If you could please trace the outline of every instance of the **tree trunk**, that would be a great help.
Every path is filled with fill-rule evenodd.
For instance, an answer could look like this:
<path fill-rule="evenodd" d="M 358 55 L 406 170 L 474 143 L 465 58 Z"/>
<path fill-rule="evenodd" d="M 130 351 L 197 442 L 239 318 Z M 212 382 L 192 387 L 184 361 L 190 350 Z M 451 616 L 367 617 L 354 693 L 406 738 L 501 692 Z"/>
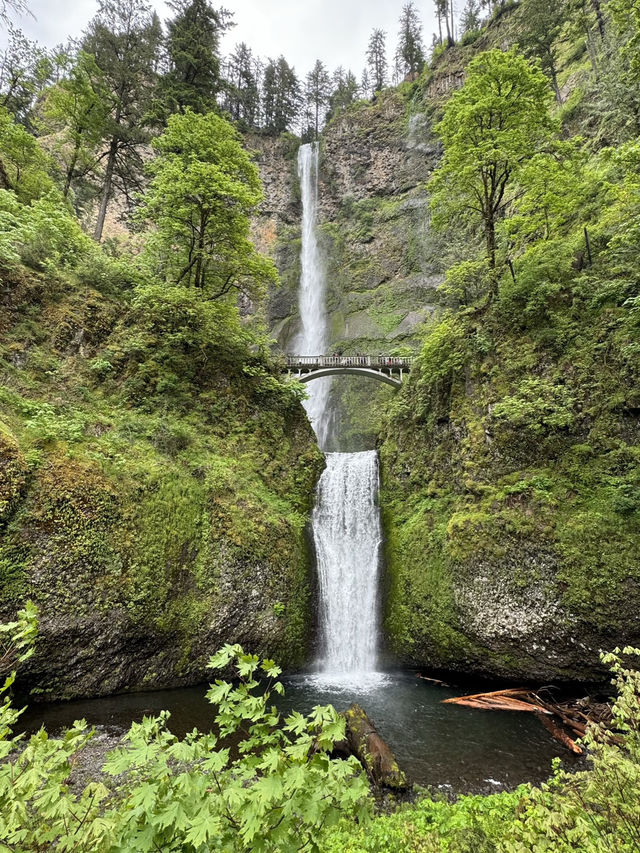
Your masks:
<path fill-rule="evenodd" d="M 346 719 L 346 734 L 349 750 L 352 754 L 356 756 L 364 768 L 371 783 L 376 786 L 380 786 L 400 791 L 408 789 L 410 785 L 405 775 L 398 765 L 394 755 L 389 747 L 377 732 L 375 726 L 360 706 L 354 703 L 344 714 Z"/>
<path fill-rule="evenodd" d="M 97 242 L 101 242 L 105 219 L 108 205 L 111 193 L 115 164 L 118 148 L 118 142 L 115 136 L 113 137 L 110 144 L 109 153 L 105 173 L 102 197 L 94 233 L 94 237 Z"/>
<path fill-rule="evenodd" d="M 602 39 L 604 39 L 605 33 L 605 23 L 600 0 L 592 0 L 592 5 L 594 9 L 596 16 L 599 32 Z"/>
<path fill-rule="evenodd" d="M 552 83 L 556 97 L 557 102 L 560 106 L 563 103 L 561 93 L 559 87 L 556 68 L 555 64 L 552 59 L 550 62 L 549 69 L 551 75 Z"/>
<path fill-rule="evenodd" d="M 451 43 L 455 45 L 455 24 L 454 9 L 454 5 L 453 0 L 449 0 L 450 6 L 451 28 Z"/>
<path fill-rule="evenodd" d="M 452 46 L 453 42 L 449 17 L 449 9 L 448 5 L 445 9 L 445 19 L 447 38 L 447 42 L 448 46 Z"/>
<path fill-rule="evenodd" d="M 67 170 L 63 192 L 63 196 L 65 200 L 68 196 L 75 171 L 75 169 L 79 155 L 79 142 L 76 143 L 69 166 Z"/>
<path fill-rule="evenodd" d="M 439 44 L 442 45 L 443 41 L 442 23 L 442 19 L 440 14 L 438 11 L 438 16 L 437 14 L 438 20 L 439 40 Z"/>

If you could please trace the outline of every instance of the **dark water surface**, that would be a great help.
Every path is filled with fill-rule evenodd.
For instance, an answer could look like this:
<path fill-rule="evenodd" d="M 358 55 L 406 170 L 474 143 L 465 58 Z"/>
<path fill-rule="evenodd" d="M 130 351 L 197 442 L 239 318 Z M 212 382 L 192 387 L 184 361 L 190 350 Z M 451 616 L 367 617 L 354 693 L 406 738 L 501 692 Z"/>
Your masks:
<path fill-rule="evenodd" d="M 340 711 L 356 701 L 361 704 L 394 751 L 401 766 L 415 782 L 453 792 L 487 792 L 512 788 L 523 782 L 541 782 L 549 776 L 552 757 L 559 755 L 569 763 L 576 760 L 553 739 L 532 714 L 516 712 L 485 712 L 441 703 L 443 699 L 473 691 L 440 687 L 421 680 L 411 673 L 394 673 L 373 678 L 370 683 L 358 686 L 328 684 L 309 675 L 285 678 L 286 695 L 277 702 L 282 711 L 295 709 L 306 713 L 316 704 L 334 704 Z M 210 730 L 214 711 L 204 697 L 206 686 L 192 688 L 123 695 L 105 698 L 32 706 L 21 719 L 21 729 L 32 733 L 43 724 L 52 735 L 81 718 L 113 736 L 124 733 L 132 721 L 165 709 L 171 711 L 170 728 L 179 737 L 195 727 L 203 731 Z"/>

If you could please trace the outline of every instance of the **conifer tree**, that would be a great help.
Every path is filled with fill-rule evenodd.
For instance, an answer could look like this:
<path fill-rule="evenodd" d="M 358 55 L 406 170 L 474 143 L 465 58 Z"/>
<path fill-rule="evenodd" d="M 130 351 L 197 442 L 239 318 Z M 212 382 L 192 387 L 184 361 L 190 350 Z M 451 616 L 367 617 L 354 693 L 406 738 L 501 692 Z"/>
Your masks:
<path fill-rule="evenodd" d="M 479 0 L 467 0 L 461 19 L 462 33 L 465 34 L 479 30 L 482 24 Z"/>
<path fill-rule="evenodd" d="M 549 4 L 547 0 L 523 0 L 521 7 L 522 33 L 520 39 L 520 44 L 526 55 L 538 58 L 543 69 L 550 77 L 558 103 L 562 102 L 557 75 L 558 53 L 558 39 L 565 22 L 566 9 L 564 2 Z"/>
<path fill-rule="evenodd" d="M 226 64 L 225 97 L 225 106 L 234 121 L 244 122 L 248 127 L 254 127 L 258 125 L 260 110 L 260 70 L 258 61 L 254 57 L 251 50 L 246 43 L 242 42 L 236 45 L 234 52 L 230 55 Z"/>
<path fill-rule="evenodd" d="M 309 127 L 313 132 L 314 138 L 317 138 L 325 118 L 331 94 L 331 80 L 326 68 L 321 61 L 317 60 L 313 68 L 306 77 L 304 91 L 306 110 L 306 117 L 309 122 Z"/>
<path fill-rule="evenodd" d="M 145 119 L 153 97 L 155 78 L 153 71 L 153 64 L 159 49 L 157 30 L 148 5 L 140 0 L 100 0 L 98 13 L 89 26 L 83 45 L 84 51 L 93 55 L 104 79 L 108 95 L 109 117 L 106 137 L 108 141 L 100 203 L 94 234 L 96 240 L 101 240 L 107 210 L 115 187 L 130 201 L 132 191 L 139 188 L 142 169 L 141 146 L 149 140 Z"/>
<path fill-rule="evenodd" d="M 386 56 L 386 36 L 385 32 L 379 29 L 374 29 L 370 37 L 366 56 L 367 62 L 367 66 L 372 87 L 374 92 L 382 90 L 387 85 L 388 77 L 388 72 Z"/>
<path fill-rule="evenodd" d="M 358 99 L 360 90 L 356 77 L 351 70 L 345 72 L 343 68 L 339 67 L 334 73 L 333 78 L 333 90 L 330 97 L 329 108 L 329 113 L 331 117 L 337 115 Z"/>
<path fill-rule="evenodd" d="M 263 82 L 263 116 L 264 126 L 268 133 L 279 134 L 292 128 L 300 113 L 301 99 L 300 83 L 294 70 L 281 55 L 277 60 L 269 60 L 266 65 Z"/>
<path fill-rule="evenodd" d="M 404 77 L 410 74 L 415 74 L 421 71 L 425 61 L 425 52 L 422 37 L 422 25 L 413 2 L 409 0 L 403 7 L 400 19 L 400 25 L 396 61 L 399 73 Z"/>
<path fill-rule="evenodd" d="M 173 0 L 169 4 L 176 16 L 168 22 L 166 43 L 168 71 L 161 81 L 161 97 L 166 115 L 184 111 L 187 107 L 196 112 L 206 113 L 216 108 L 218 95 L 222 87 L 219 55 L 220 37 L 231 26 L 230 15 L 225 9 L 214 9 L 207 0 Z"/>

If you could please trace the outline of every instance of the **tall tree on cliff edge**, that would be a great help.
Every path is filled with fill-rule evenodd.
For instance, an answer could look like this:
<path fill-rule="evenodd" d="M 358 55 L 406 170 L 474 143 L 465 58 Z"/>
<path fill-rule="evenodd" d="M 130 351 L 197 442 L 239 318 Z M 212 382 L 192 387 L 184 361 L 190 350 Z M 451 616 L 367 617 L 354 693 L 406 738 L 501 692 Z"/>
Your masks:
<path fill-rule="evenodd" d="M 292 129 L 300 113 L 301 101 L 300 83 L 294 70 L 281 55 L 277 60 L 269 60 L 266 66 L 263 81 L 263 121 L 265 130 L 272 134 L 279 134 Z"/>
<path fill-rule="evenodd" d="M 330 77 L 325 65 L 318 59 L 313 68 L 306 76 L 304 93 L 306 105 L 305 120 L 315 139 L 317 139 L 321 128 L 325 120 L 332 89 Z"/>
<path fill-rule="evenodd" d="M 248 128 L 258 126 L 260 118 L 260 84 L 262 71 L 260 61 L 254 57 L 252 51 L 245 42 L 240 42 L 225 62 L 224 75 L 225 79 L 223 105 L 233 120 L 241 122 Z"/>
<path fill-rule="evenodd" d="M 387 85 L 388 77 L 388 70 L 386 56 L 386 36 L 385 32 L 379 29 L 374 29 L 370 37 L 366 54 L 367 64 L 370 82 L 374 92 L 380 91 Z"/>
<path fill-rule="evenodd" d="M 155 78 L 153 68 L 159 48 L 157 26 L 149 6 L 140 0 L 101 0 L 97 15 L 90 24 L 82 46 L 85 52 L 93 55 L 105 81 L 110 113 L 106 137 L 108 141 L 100 203 L 94 234 L 96 240 L 101 241 L 108 206 L 116 186 L 129 201 L 134 190 L 139 189 L 142 171 L 141 147 L 150 140 L 145 127 L 145 118 L 153 97 Z"/>
<path fill-rule="evenodd" d="M 511 189 L 523 167 L 533 156 L 549 149 L 554 125 L 550 115 L 551 94 L 545 74 L 513 49 L 508 52 L 495 49 L 480 54 L 469 64 L 464 86 L 452 95 L 446 107 L 443 119 L 435 128 L 444 145 L 444 157 L 430 184 L 435 226 L 441 226 L 458 218 L 476 223 L 481 227 L 485 241 L 487 261 L 492 274 L 492 289 L 496 293 L 498 277 L 495 270 L 497 257 L 496 226 L 512 201 Z"/>
<path fill-rule="evenodd" d="M 168 22 L 166 44 L 168 71 L 160 80 L 160 96 L 165 116 L 190 108 L 196 112 L 205 113 L 215 109 L 217 105 L 217 98 L 222 88 L 219 52 L 221 35 L 232 26 L 231 14 L 223 8 L 215 10 L 207 0 L 172 0 L 168 5 L 175 13 L 175 17 Z"/>
<path fill-rule="evenodd" d="M 403 76 L 418 74 L 422 69 L 425 62 L 425 51 L 422 36 L 422 24 L 412 0 L 403 6 L 399 23 L 400 27 L 396 55 L 396 63 Z"/>

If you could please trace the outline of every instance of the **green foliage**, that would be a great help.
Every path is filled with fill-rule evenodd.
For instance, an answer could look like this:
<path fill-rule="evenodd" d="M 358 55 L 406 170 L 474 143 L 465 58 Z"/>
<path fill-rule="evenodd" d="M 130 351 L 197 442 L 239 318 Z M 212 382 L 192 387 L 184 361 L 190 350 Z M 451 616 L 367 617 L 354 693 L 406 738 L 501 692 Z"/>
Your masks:
<path fill-rule="evenodd" d="M 442 226 L 453 217 L 467 217 L 480 226 L 484 234 L 489 265 L 494 268 L 496 264 L 496 224 L 512 200 L 512 185 L 526 161 L 547 148 L 553 124 L 549 111 L 549 89 L 543 73 L 515 51 L 490 50 L 479 55 L 469 64 L 464 86 L 453 94 L 447 104 L 442 121 L 435 128 L 444 143 L 444 157 L 431 182 L 434 224 Z"/>
<path fill-rule="evenodd" d="M 270 703 L 272 693 L 283 694 L 279 668 L 272 661 L 245 654 L 240 646 L 227 645 L 209 660 L 211 669 L 234 669 L 235 683 L 217 680 L 206 696 L 215 708 L 215 734 L 194 731 L 181 741 L 167 730 L 168 712 L 132 725 L 123 745 L 109 756 L 103 771 L 115 781 L 91 782 L 79 795 L 71 791 L 67 781 L 74 761 L 93 736 L 81 720 L 56 740 L 42 730 L 25 742 L 11 733 L 19 716 L 6 697 L 0 709 L 0 844 L 26 852 L 41 850 L 43 843 L 62 849 L 115 853 L 129 851 L 246 851 L 283 853 L 304 849 L 319 851 L 321 835 L 346 815 L 366 822 L 371 808 L 366 777 L 356 759 L 334 760 L 329 756 L 336 742 L 344 738 L 345 720 L 331 706 L 316 707 L 308 717 L 296 712 L 283 719 Z M 14 623 L 0 626 L 0 636 L 8 635 L 1 662 L 22 663 L 30 655 L 36 628 L 34 607 L 28 606 Z M 241 737 L 234 756 L 224 740 L 233 734 Z M 14 678 L 11 674 L 0 692 L 6 693 Z M 263 687 L 258 677 L 268 679 Z"/>
<path fill-rule="evenodd" d="M 553 779 L 539 790 L 533 789 L 521 804 L 517 820 L 499 849 L 508 853 L 522 853 L 526 851 L 562 853 L 578 850 L 585 853 L 598 853 L 604 849 L 619 850 L 625 853 L 637 850 L 640 830 L 640 815 L 635 793 L 640 782 L 640 722 L 638 708 L 640 701 L 640 672 L 632 658 L 640 656 L 640 649 L 626 648 L 603 656 L 603 661 L 612 668 L 617 695 L 613 708 L 613 731 L 600 725 L 589 725 L 584 742 L 589 751 L 589 770 L 569 773 L 556 766 Z"/>
<path fill-rule="evenodd" d="M 250 160 L 235 130 L 227 121 L 212 113 L 204 116 L 188 111 L 171 117 L 166 130 L 153 144 L 159 155 L 150 167 L 152 180 L 144 200 L 142 214 L 157 226 L 157 237 L 152 242 L 163 275 L 173 284 L 193 286 L 202 292 L 202 298 L 218 299 L 234 290 L 256 293 L 260 286 L 276 280 L 277 274 L 272 262 L 257 253 L 249 238 L 249 219 L 262 197 L 257 167 Z"/>

